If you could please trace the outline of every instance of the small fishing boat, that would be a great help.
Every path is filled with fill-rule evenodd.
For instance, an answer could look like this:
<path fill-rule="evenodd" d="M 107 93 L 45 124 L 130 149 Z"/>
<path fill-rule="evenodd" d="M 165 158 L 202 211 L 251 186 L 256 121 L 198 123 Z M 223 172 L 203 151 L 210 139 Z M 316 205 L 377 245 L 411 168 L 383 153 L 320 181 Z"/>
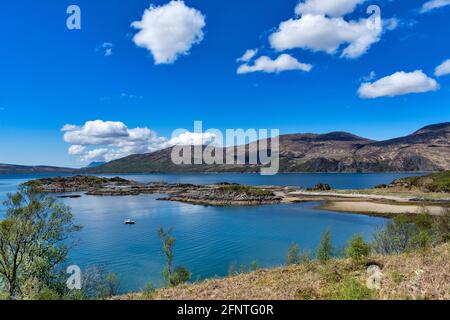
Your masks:
<path fill-rule="evenodd" d="M 124 221 L 124 223 L 130 225 L 134 225 L 135 223 L 136 222 L 130 219 L 128 219 Z"/>

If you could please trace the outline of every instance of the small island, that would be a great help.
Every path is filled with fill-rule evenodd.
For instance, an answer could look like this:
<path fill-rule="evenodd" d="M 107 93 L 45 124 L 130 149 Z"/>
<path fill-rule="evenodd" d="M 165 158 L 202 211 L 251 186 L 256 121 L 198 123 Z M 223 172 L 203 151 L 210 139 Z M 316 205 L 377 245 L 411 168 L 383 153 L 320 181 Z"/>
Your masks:
<path fill-rule="evenodd" d="M 411 177 L 395 180 L 390 184 L 377 186 L 371 189 L 351 190 L 335 190 L 325 184 L 318 184 L 314 187 L 306 189 L 278 186 L 247 186 L 231 183 L 222 183 L 205 185 L 183 184 L 172 184 L 161 182 L 142 183 L 118 177 L 109 178 L 92 176 L 76 176 L 60 177 L 31 180 L 25 184 L 32 186 L 45 193 L 81 193 L 92 196 L 135 196 L 145 194 L 158 194 L 167 195 L 157 200 L 175 201 L 199 205 L 222 206 L 264 205 L 269 204 L 304 202 L 311 201 L 319 201 L 321 209 L 333 211 L 369 214 L 381 216 L 390 216 L 406 213 L 413 214 L 426 210 L 432 215 L 440 215 L 442 210 L 450 206 L 450 172 L 443 172 L 417 177 Z M 72 195 L 64 197 L 77 197 Z"/>

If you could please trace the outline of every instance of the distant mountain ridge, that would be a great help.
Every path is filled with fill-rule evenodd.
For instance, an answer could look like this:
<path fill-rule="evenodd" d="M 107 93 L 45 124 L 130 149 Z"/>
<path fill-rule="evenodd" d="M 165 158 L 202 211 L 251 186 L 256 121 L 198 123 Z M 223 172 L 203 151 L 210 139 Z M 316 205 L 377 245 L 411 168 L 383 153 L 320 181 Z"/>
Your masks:
<path fill-rule="evenodd" d="M 450 170 L 450 122 L 445 122 L 424 127 L 407 136 L 381 141 L 375 141 L 344 132 L 332 132 L 324 134 L 289 134 L 280 136 L 280 172 L 383 172 L 406 171 L 439 171 Z M 173 173 L 192 172 L 258 172 L 261 165 L 206 165 L 174 165 L 171 160 L 172 147 L 151 153 L 132 155 L 92 168 L 85 168 L 80 171 L 90 173 Z M 247 151 L 255 150 L 259 142 L 254 142 L 246 145 Z M 223 149 L 217 149 L 219 153 L 226 151 Z"/>
<path fill-rule="evenodd" d="M 0 174 L 22 174 L 45 173 L 73 173 L 78 169 L 60 167 L 48 166 L 28 166 L 20 165 L 4 164 L 0 164 Z"/>

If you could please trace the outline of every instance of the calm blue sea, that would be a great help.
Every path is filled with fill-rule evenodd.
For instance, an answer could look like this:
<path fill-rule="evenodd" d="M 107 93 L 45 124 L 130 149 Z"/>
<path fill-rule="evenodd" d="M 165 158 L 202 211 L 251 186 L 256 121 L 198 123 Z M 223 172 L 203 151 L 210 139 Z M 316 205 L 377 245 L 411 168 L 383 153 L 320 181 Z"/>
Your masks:
<path fill-rule="evenodd" d="M 80 198 L 60 200 L 72 208 L 76 222 L 85 227 L 72 239 L 77 243 L 70 255 L 70 263 L 79 265 L 82 269 L 92 265 L 99 265 L 118 274 L 123 292 L 140 290 L 149 280 L 155 285 L 161 285 L 161 272 L 164 262 L 157 233 L 158 227 L 174 227 L 174 235 L 177 240 L 175 248 L 175 263 L 191 270 L 195 279 L 226 275 L 230 265 L 250 265 L 254 259 L 260 267 L 270 267 L 282 264 L 290 244 L 295 242 L 303 249 L 315 250 L 322 232 L 329 228 L 332 232 L 335 246 L 340 249 L 354 233 L 361 233 L 369 240 L 374 229 L 387 222 L 382 218 L 317 210 L 318 203 L 287 204 L 247 207 L 209 207 L 155 200 L 161 195 L 147 195 L 123 197 L 97 197 L 84 195 Z M 328 183 L 336 188 L 366 188 L 412 174 L 381 173 L 377 174 L 280 174 L 276 176 L 262 176 L 255 174 L 132 175 L 122 175 L 126 178 L 144 182 L 157 181 L 203 184 L 219 182 L 233 182 L 255 185 L 283 185 L 309 187 L 317 183 Z M 5 198 L 6 193 L 15 191 L 19 184 L 44 175 L 0 175 L 0 201 Z M 136 225 L 126 225 L 122 222 L 128 218 L 136 219 Z M 0 219 L 4 213 L 4 208 L 0 204 Z"/>

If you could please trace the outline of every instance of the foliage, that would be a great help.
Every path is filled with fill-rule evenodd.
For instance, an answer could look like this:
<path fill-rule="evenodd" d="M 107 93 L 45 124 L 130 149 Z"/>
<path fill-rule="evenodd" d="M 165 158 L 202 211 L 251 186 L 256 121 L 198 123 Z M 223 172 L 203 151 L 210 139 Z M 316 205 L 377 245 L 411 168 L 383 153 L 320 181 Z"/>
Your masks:
<path fill-rule="evenodd" d="M 156 289 L 152 282 L 148 282 L 144 287 L 142 290 L 143 295 L 144 299 L 153 299 L 154 296 L 156 292 Z"/>
<path fill-rule="evenodd" d="M 348 278 L 345 279 L 333 287 L 334 290 L 331 290 L 330 295 L 330 299 L 341 300 L 369 300 L 374 298 L 373 294 L 370 289 L 369 289 L 364 285 L 354 278 Z"/>
<path fill-rule="evenodd" d="M 445 208 L 444 210 L 443 208 L 441 215 L 440 215 L 436 217 L 435 218 L 431 227 L 435 242 L 439 243 L 444 242 L 450 241 L 450 208 Z"/>
<path fill-rule="evenodd" d="M 368 256 L 370 255 L 371 249 L 370 245 L 365 242 L 363 236 L 359 234 L 355 235 L 349 240 L 348 245 L 346 249 L 346 254 L 357 264 L 364 264 L 366 261 Z"/>
<path fill-rule="evenodd" d="M 293 243 L 292 243 L 288 251 L 288 253 L 286 259 L 286 265 L 291 265 L 298 264 L 299 262 L 299 248 L 297 244 Z"/>
<path fill-rule="evenodd" d="M 188 281 L 191 279 L 191 274 L 188 269 L 180 266 L 174 268 L 173 264 L 174 254 L 174 247 L 176 240 L 172 235 L 173 229 L 174 228 L 170 228 L 167 232 L 161 227 L 158 231 L 158 235 L 161 241 L 162 245 L 162 251 L 165 256 L 166 260 L 166 264 L 162 272 L 164 278 L 167 284 L 172 287 Z"/>
<path fill-rule="evenodd" d="M 321 261 L 325 261 L 329 260 L 334 256 L 334 252 L 335 250 L 332 241 L 332 235 L 330 230 L 326 230 L 321 236 L 320 242 L 319 245 L 317 249 L 316 255 L 317 259 Z"/>
<path fill-rule="evenodd" d="M 39 291 L 54 291 L 62 294 L 63 290 L 61 279 L 63 273 L 62 266 L 66 259 L 69 248 L 66 241 L 73 232 L 78 231 L 81 227 L 74 224 L 70 208 L 59 203 L 53 198 L 38 192 L 34 187 L 21 186 L 16 194 L 8 194 L 4 205 L 6 209 L 5 219 L 0 222 L 0 280 L 6 284 L 8 295 L 14 299 L 21 298 L 26 283 L 34 282 L 33 289 Z"/>
<path fill-rule="evenodd" d="M 308 251 L 300 251 L 298 245 L 294 243 L 292 243 L 288 251 L 288 253 L 286 257 L 286 265 L 291 265 L 307 263 L 311 261 L 311 253 Z"/>
<path fill-rule="evenodd" d="M 429 192 L 450 192 L 450 171 L 435 173 L 423 176 L 408 177 L 406 178 L 396 180 L 392 183 L 394 184 L 406 185 L 410 188 L 417 188 L 424 191 Z"/>
<path fill-rule="evenodd" d="M 398 254 L 411 251 L 417 249 L 424 249 L 429 247 L 435 243 L 440 243 L 446 236 L 450 220 L 448 216 L 443 215 L 440 217 L 433 218 L 427 211 L 423 211 L 417 215 L 411 217 L 406 215 L 399 215 L 395 217 L 382 229 L 376 231 L 373 236 L 373 247 L 375 252 L 381 254 Z"/>
<path fill-rule="evenodd" d="M 68 298 L 78 300 L 103 300 L 108 299 L 119 294 L 120 288 L 120 281 L 118 277 L 115 273 L 107 273 L 105 266 L 93 265 L 95 266 L 90 266 L 83 271 L 82 276 L 81 282 L 82 286 L 80 290 L 75 290 L 69 293 Z"/>

